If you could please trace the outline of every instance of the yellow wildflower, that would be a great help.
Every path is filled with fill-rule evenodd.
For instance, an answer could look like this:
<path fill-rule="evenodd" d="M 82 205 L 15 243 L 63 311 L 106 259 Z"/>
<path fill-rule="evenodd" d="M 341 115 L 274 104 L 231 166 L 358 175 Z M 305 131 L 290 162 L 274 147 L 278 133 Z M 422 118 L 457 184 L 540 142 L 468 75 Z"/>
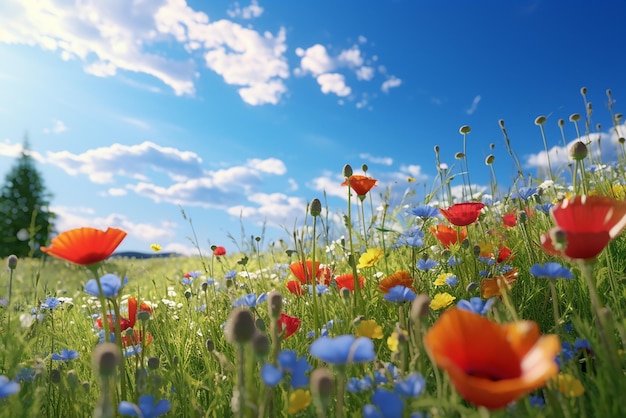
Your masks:
<path fill-rule="evenodd" d="M 400 335 L 398 331 L 394 331 L 388 338 L 387 340 L 387 344 L 389 348 L 392 352 L 397 352 L 400 341 Z M 405 330 L 401 330 L 403 337 L 402 337 L 405 341 L 408 337 L 408 332 Z"/>
<path fill-rule="evenodd" d="M 575 377 L 570 374 L 565 373 L 561 373 L 556 376 L 550 381 L 550 386 L 563 394 L 568 397 L 579 397 L 585 393 L 585 389 L 581 382 Z"/>
<path fill-rule="evenodd" d="M 626 190 L 624 186 L 620 184 L 613 184 L 612 187 L 612 192 L 615 199 L 621 200 L 625 200 L 626 198 Z"/>
<path fill-rule="evenodd" d="M 492 243 L 485 241 L 483 241 L 477 244 L 480 249 L 480 253 L 478 253 L 482 256 L 487 256 L 492 255 L 495 251 L 494 247 Z"/>
<path fill-rule="evenodd" d="M 150 245 L 150 247 L 154 252 L 158 252 L 161 251 L 162 248 L 160 244 L 158 244 L 154 243 Z"/>
<path fill-rule="evenodd" d="M 447 307 L 457 298 L 446 292 L 444 293 L 438 293 L 432 300 L 429 307 L 433 310 L 438 310 Z"/>
<path fill-rule="evenodd" d="M 289 399 L 288 413 L 293 414 L 297 413 L 307 408 L 311 403 L 312 398 L 309 390 L 298 389 L 290 394 Z"/>
<path fill-rule="evenodd" d="M 383 337 L 382 327 L 374 320 L 362 320 L 359 324 L 356 329 L 356 333 L 357 337 L 367 337 L 371 339 L 382 339 Z"/>
<path fill-rule="evenodd" d="M 365 253 L 360 256 L 359 261 L 357 268 L 371 267 L 375 265 L 377 261 L 378 261 L 385 255 L 381 248 L 370 248 Z"/>
<path fill-rule="evenodd" d="M 407 180 L 409 183 L 412 183 L 416 181 L 417 180 L 413 177 L 408 177 Z"/>
<path fill-rule="evenodd" d="M 447 284 L 446 281 L 448 277 L 453 276 L 453 274 L 448 272 L 444 272 L 446 273 L 441 273 L 434 282 L 434 285 L 437 286 L 442 286 Z"/>

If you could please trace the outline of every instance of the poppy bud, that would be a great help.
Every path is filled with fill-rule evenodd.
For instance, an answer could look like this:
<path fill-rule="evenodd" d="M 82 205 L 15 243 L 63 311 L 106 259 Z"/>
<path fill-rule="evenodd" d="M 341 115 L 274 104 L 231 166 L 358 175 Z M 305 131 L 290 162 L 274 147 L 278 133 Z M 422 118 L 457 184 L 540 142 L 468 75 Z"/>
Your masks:
<path fill-rule="evenodd" d="M 253 316 L 249 310 L 243 309 L 234 309 L 231 313 L 226 325 L 225 332 L 227 341 L 233 344 L 237 343 L 242 344 L 250 341 L 256 329 Z"/>
<path fill-rule="evenodd" d="M 113 375 L 121 360 L 121 355 L 119 347 L 115 344 L 110 342 L 106 342 L 96 346 L 92 357 L 93 363 L 92 365 L 94 370 L 102 377 L 109 377 Z"/>
<path fill-rule="evenodd" d="M 411 309 L 410 314 L 411 318 L 414 322 L 418 322 L 420 319 L 428 316 L 430 311 L 430 307 L 431 299 L 425 294 L 419 294 L 413 301 L 411 305 Z"/>
<path fill-rule="evenodd" d="M 588 152 L 587 146 L 581 141 L 576 141 L 571 147 L 569 151 L 569 154 L 571 158 L 577 161 L 583 160 L 587 156 Z"/>
<path fill-rule="evenodd" d="M 343 168 L 342 172 L 344 177 L 348 178 L 352 176 L 353 175 L 353 171 L 352 167 L 348 164 L 346 164 Z"/>
<path fill-rule="evenodd" d="M 563 127 L 564 125 L 564 121 L 565 123 L 564 119 L 559 119 L 558 121 L 558 125 L 559 127 Z"/>
<path fill-rule="evenodd" d="M 203 282 L 201 285 L 201 290 L 203 291 L 207 291 L 208 287 L 208 283 L 207 282 Z"/>
<path fill-rule="evenodd" d="M 616 114 L 615 115 L 615 122 L 618 123 L 619 123 L 622 118 L 623 118 L 623 114 L 622 113 L 618 113 Z"/>
<path fill-rule="evenodd" d="M 60 383 L 61 379 L 61 375 L 60 370 L 56 369 L 52 369 L 50 373 L 50 378 L 52 383 L 56 384 Z"/>
<path fill-rule="evenodd" d="M 255 325 L 257 329 L 261 331 L 265 331 L 266 330 L 266 326 L 264 320 L 260 317 L 255 320 Z"/>
<path fill-rule="evenodd" d="M 191 298 L 192 294 L 192 292 L 188 289 L 186 289 L 184 293 L 185 298 L 188 300 Z"/>
<path fill-rule="evenodd" d="M 465 134 L 467 134 L 471 132 L 471 127 L 467 125 L 464 125 L 460 127 L 459 132 L 464 135 Z"/>
<path fill-rule="evenodd" d="M 362 166 L 362 170 L 363 172 L 367 172 L 368 168 L 368 165 L 364 163 Z"/>
<path fill-rule="evenodd" d="M 262 332 L 258 331 L 254 333 L 252 339 L 252 343 L 253 349 L 256 354 L 260 356 L 265 356 L 269 353 L 270 349 L 270 342 L 267 336 Z"/>
<path fill-rule="evenodd" d="M 618 141 L 620 144 L 624 144 L 626 142 L 626 138 L 622 137 L 620 137 L 619 139 L 618 137 Z"/>
<path fill-rule="evenodd" d="M 205 342 L 205 346 L 207 350 L 207 351 L 212 352 L 214 351 L 215 347 L 214 341 L 211 339 L 207 339 Z"/>
<path fill-rule="evenodd" d="M 535 119 L 534 123 L 539 126 L 544 124 L 547 120 L 548 119 L 544 116 L 539 116 Z"/>
<path fill-rule="evenodd" d="M 500 127 L 503 129 L 505 128 L 505 123 L 503 119 L 500 119 L 498 122 Z"/>
<path fill-rule="evenodd" d="M 141 310 L 137 315 L 137 319 L 138 319 L 143 322 L 144 322 L 150 319 L 150 312 L 149 312 L 145 310 Z"/>
<path fill-rule="evenodd" d="M 586 87 L 582 87 L 580 90 L 581 95 L 586 95 L 587 93 L 587 89 Z"/>
<path fill-rule="evenodd" d="M 465 156 L 466 155 L 462 152 L 457 152 L 454 157 L 455 159 L 459 160 L 464 158 Z"/>
<path fill-rule="evenodd" d="M 18 258 L 16 255 L 12 254 L 8 256 L 7 261 L 7 265 L 10 270 L 14 270 L 16 267 L 18 262 Z"/>
<path fill-rule="evenodd" d="M 495 156 L 492 154 L 491 154 L 486 157 L 485 162 L 486 165 L 492 165 L 495 160 Z"/>
<path fill-rule="evenodd" d="M 440 149 L 441 148 L 437 145 L 435 145 L 434 148 L 435 153 L 439 153 Z"/>
<path fill-rule="evenodd" d="M 310 374 L 310 386 L 312 394 L 317 398 L 319 398 L 323 406 L 327 407 L 334 394 L 334 379 L 332 374 L 328 368 L 317 368 Z"/>
<path fill-rule="evenodd" d="M 475 282 L 471 282 L 466 286 L 466 290 L 468 293 L 472 293 L 473 292 L 478 288 L 478 284 Z"/>
<path fill-rule="evenodd" d="M 569 116 L 569 118 L 570 122 L 574 122 L 580 120 L 581 117 L 580 114 L 576 113 L 574 113 Z"/>
<path fill-rule="evenodd" d="M 311 201 L 309 209 L 310 210 L 310 214 L 315 217 L 320 215 L 322 210 L 321 201 L 317 198 L 316 198 Z"/>
<path fill-rule="evenodd" d="M 275 319 L 279 318 L 282 310 L 282 296 L 280 292 L 274 290 L 270 293 L 268 297 L 268 301 L 269 311 L 271 318 Z"/>
<path fill-rule="evenodd" d="M 340 290 L 340 294 L 344 300 L 349 300 L 350 296 L 350 291 L 349 289 L 344 287 Z"/>
<path fill-rule="evenodd" d="M 150 357 L 148 360 L 147 364 L 149 369 L 155 370 L 159 368 L 160 364 L 160 359 L 157 357 Z"/>
<path fill-rule="evenodd" d="M 358 315 L 353 321 L 353 325 L 356 327 L 358 327 L 361 322 L 362 321 L 366 318 L 365 317 L 364 315 Z"/>

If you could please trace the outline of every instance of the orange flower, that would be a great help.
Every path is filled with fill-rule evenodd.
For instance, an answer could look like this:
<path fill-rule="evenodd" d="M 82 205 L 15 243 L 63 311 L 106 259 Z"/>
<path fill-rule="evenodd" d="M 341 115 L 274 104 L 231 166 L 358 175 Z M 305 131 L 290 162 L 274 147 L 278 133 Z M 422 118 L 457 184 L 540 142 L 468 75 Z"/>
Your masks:
<path fill-rule="evenodd" d="M 300 296 L 304 295 L 305 293 L 304 289 L 302 287 L 302 283 L 298 280 L 291 280 L 286 283 L 287 288 L 291 293 L 295 295 Z"/>
<path fill-rule="evenodd" d="M 128 318 L 120 317 L 120 330 L 122 333 L 122 342 L 124 347 L 140 344 L 144 339 L 142 331 L 133 329 L 136 322 L 137 316 L 138 300 L 134 297 L 130 297 L 128 300 Z M 152 313 L 152 308 L 146 302 L 140 302 L 138 311 Z M 144 342 L 146 346 L 150 344 L 153 339 L 150 333 L 146 333 Z M 107 315 L 107 319 L 109 324 L 109 330 L 113 330 L 114 327 L 112 315 Z M 101 317 L 96 320 L 96 324 L 98 328 L 102 328 L 103 326 Z M 132 334 L 126 330 L 131 329 L 133 330 Z"/>
<path fill-rule="evenodd" d="M 361 175 L 351 175 L 349 179 L 350 186 L 359 197 L 364 196 L 377 184 L 377 180 L 373 178 Z M 342 186 L 348 186 L 348 179 L 342 183 Z"/>
<path fill-rule="evenodd" d="M 542 247 L 548 254 L 561 256 L 571 259 L 581 259 L 586 260 L 595 258 L 622 230 L 626 224 L 626 202 L 603 196 L 577 196 L 571 199 L 565 199 L 551 209 L 551 214 L 558 227 L 541 236 Z"/>
<path fill-rule="evenodd" d="M 501 325 L 469 311 L 453 308 L 443 313 L 439 319 L 429 330 L 424 338 L 425 345 L 437 365 L 448 373 L 452 383 L 462 397 L 473 404 L 491 409 L 502 408 L 524 395 L 545 385 L 547 380 L 557 375 L 558 369 L 555 359 L 561 348 L 557 335 L 541 335 L 537 324 L 532 321 L 522 321 Z"/>
<path fill-rule="evenodd" d="M 41 251 L 58 258 L 80 265 L 87 266 L 98 263 L 109 257 L 118 246 L 127 234 L 125 231 L 115 228 L 109 228 L 105 231 L 87 227 L 83 227 L 66 231 L 53 238 L 50 247 L 41 247 Z"/>
<path fill-rule="evenodd" d="M 413 290 L 413 280 L 407 271 L 400 270 L 387 277 L 379 282 L 378 289 L 385 294 L 389 293 L 390 289 L 396 286 L 403 286 L 409 288 Z"/>
<path fill-rule="evenodd" d="M 354 278 L 353 274 L 349 273 L 348 274 L 344 274 L 336 277 L 335 280 L 340 291 L 342 288 L 346 288 L 354 292 Z M 364 287 L 365 278 L 362 276 L 358 276 L 360 290 Z"/>
<path fill-rule="evenodd" d="M 485 205 L 479 202 L 467 202 L 463 203 L 455 204 L 446 209 L 439 209 L 446 219 L 452 224 L 456 226 L 466 226 L 475 222 L 478 218 L 482 209 L 483 209 Z"/>
<path fill-rule="evenodd" d="M 491 297 L 496 295 L 501 296 L 502 287 L 506 286 L 507 289 L 510 289 L 511 285 L 517 280 L 518 276 L 518 272 L 517 268 L 513 268 L 502 275 L 490 278 L 486 278 L 482 280 L 481 285 L 481 296 L 485 299 L 491 298 Z"/>
<path fill-rule="evenodd" d="M 306 260 L 305 263 L 298 261 L 291 264 L 290 268 L 295 277 L 303 284 L 311 283 L 313 275 L 313 265 L 312 260 Z M 324 272 L 320 268 L 320 262 L 316 260 L 316 274 L 318 279 Z M 304 268 L 306 264 L 306 269 Z"/>
<path fill-rule="evenodd" d="M 440 224 L 439 225 L 431 226 L 430 230 L 433 234 L 441 243 L 444 247 L 448 248 L 449 246 L 457 243 L 460 235 L 460 240 L 461 242 L 467 238 L 467 232 L 465 228 L 461 229 L 459 234 L 456 229 L 450 227 L 446 225 Z"/>

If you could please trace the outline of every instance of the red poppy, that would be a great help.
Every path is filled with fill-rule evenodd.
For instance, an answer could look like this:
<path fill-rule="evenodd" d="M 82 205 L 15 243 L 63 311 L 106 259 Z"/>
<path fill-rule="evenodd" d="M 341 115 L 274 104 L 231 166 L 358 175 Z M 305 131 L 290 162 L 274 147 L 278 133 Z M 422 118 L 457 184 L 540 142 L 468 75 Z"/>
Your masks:
<path fill-rule="evenodd" d="M 565 199 L 551 209 L 551 214 L 557 226 L 541 237 L 542 248 L 549 254 L 562 256 L 571 259 L 580 259 L 587 260 L 595 258 L 608 244 L 615 237 L 620 233 L 626 224 L 626 202 L 603 196 L 582 196 Z"/>
<path fill-rule="evenodd" d="M 318 277 L 318 283 L 321 284 L 330 285 L 332 278 L 332 271 L 330 267 L 326 265 L 321 265 L 318 270 L 317 279 Z"/>
<path fill-rule="evenodd" d="M 384 293 L 389 293 L 390 289 L 396 286 L 403 286 L 409 288 L 413 291 L 413 280 L 407 271 L 400 270 L 385 278 L 379 282 L 378 287 L 379 290 Z"/>
<path fill-rule="evenodd" d="M 279 317 L 277 321 L 279 332 L 284 332 L 283 337 L 284 339 L 288 338 L 294 334 L 299 328 L 301 324 L 302 320 L 296 317 L 290 316 L 282 312 L 281 312 Z"/>
<path fill-rule="evenodd" d="M 226 251 L 225 247 L 221 246 L 216 246 L 213 250 L 213 255 L 219 257 L 226 255 Z"/>
<path fill-rule="evenodd" d="M 312 282 L 313 272 L 313 265 L 312 260 L 306 260 L 306 262 L 298 261 L 291 264 L 290 268 L 295 277 L 299 279 L 302 284 L 309 284 Z M 320 268 L 320 262 L 316 260 L 316 275 L 318 279 L 323 275 L 327 274 L 327 271 Z"/>
<path fill-rule="evenodd" d="M 510 289 L 510 288 L 516 281 L 518 277 L 518 272 L 517 268 L 513 268 L 502 275 L 489 278 L 484 278 L 481 282 L 480 288 L 482 298 L 487 299 L 491 298 L 493 296 L 501 296 L 502 288 L 506 286 L 506 289 Z"/>
<path fill-rule="evenodd" d="M 347 180 L 342 183 L 342 186 L 348 186 L 348 180 L 351 188 L 359 197 L 364 196 L 375 186 L 376 186 L 377 180 L 373 178 L 361 175 L 353 175 Z"/>
<path fill-rule="evenodd" d="M 110 256 L 127 234 L 125 231 L 115 228 L 109 228 L 105 231 L 88 227 L 84 227 L 66 231 L 53 238 L 49 247 L 41 247 L 41 251 L 50 255 L 79 265 L 88 266 L 101 262 Z"/>
<path fill-rule="evenodd" d="M 473 404 L 491 409 L 502 408 L 524 395 L 545 385 L 547 381 L 558 373 L 558 367 L 554 359 L 562 349 L 557 335 L 541 335 L 537 324 L 532 321 L 520 321 L 503 325 L 492 322 L 486 318 L 468 311 L 454 308 L 443 313 L 437 322 L 429 329 L 424 338 L 424 343 L 437 365 L 448 373 L 452 383 L 462 397 Z"/>
<path fill-rule="evenodd" d="M 298 280 L 291 280 L 286 283 L 286 286 L 289 291 L 293 294 L 299 296 L 301 296 L 305 294 L 305 292 L 302 286 L 302 283 Z"/>
<path fill-rule="evenodd" d="M 344 274 L 336 277 L 335 280 L 340 291 L 342 288 L 346 288 L 354 292 L 354 278 L 353 274 L 349 273 L 348 274 Z M 360 290 L 364 287 L 365 279 L 362 275 L 358 277 Z"/>
<path fill-rule="evenodd" d="M 514 211 L 504 215 L 502 218 L 502 222 L 504 226 L 509 227 L 515 227 L 517 223 L 517 215 L 515 211 Z"/>
<path fill-rule="evenodd" d="M 446 219 L 452 224 L 456 226 L 466 226 L 475 222 L 478 218 L 482 209 L 484 208 L 484 204 L 479 202 L 467 202 L 463 203 L 455 204 L 446 209 L 439 209 Z"/>
<path fill-rule="evenodd" d="M 436 238 L 440 241 L 443 246 L 447 248 L 451 245 L 457 244 L 459 237 L 461 242 L 467 238 L 467 233 L 466 228 L 460 229 L 460 233 L 457 229 L 442 224 L 438 225 L 432 226 L 431 225 L 430 230 Z"/>
<path fill-rule="evenodd" d="M 500 248 L 498 252 L 498 256 L 496 260 L 497 263 L 502 263 L 506 261 L 510 262 L 511 261 L 516 257 L 512 254 L 512 250 L 508 247 L 504 246 Z"/>
<path fill-rule="evenodd" d="M 137 298 L 131 297 L 127 300 L 128 308 L 128 318 L 120 317 L 120 330 L 122 333 L 123 346 L 135 345 L 142 341 L 143 336 L 140 330 L 134 330 L 132 336 L 126 335 L 125 331 L 134 328 L 135 322 L 136 324 L 138 303 Z M 146 311 L 144 312 L 152 313 L 152 308 L 147 303 L 143 302 L 139 306 L 139 312 Z M 113 319 L 111 315 L 107 315 L 110 331 L 114 329 Z M 103 327 L 101 316 L 96 321 L 96 325 L 99 329 Z M 152 341 L 152 336 L 147 332 L 146 339 L 146 346 Z"/>

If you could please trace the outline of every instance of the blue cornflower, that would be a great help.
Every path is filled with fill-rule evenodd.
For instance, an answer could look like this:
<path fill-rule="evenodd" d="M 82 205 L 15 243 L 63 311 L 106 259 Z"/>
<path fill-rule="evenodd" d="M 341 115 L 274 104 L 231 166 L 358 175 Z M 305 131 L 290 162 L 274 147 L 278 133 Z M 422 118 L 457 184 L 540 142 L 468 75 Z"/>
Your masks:
<path fill-rule="evenodd" d="M 435 267 L 439 264 L 436 260 L 428 259 L 424 260 L 422 257 L 418 262 L 417 264 L 417 268 L 424 271 L 427 271 Z"/>
<path fill-rule="evenodd" d="M 322 337 L 313 342 L 309 348 L 309 353 L 313 356 L 328 363 L 338 365 L 344 365 L 349 363 L 368 362 L 374 360 L 376 356 L 371 338 L 363 337 L 356 338 L 354 335 L 342 335 L 335 338 Z"/>
<path fill-rule="evenodd" d="M 562 348 L 560 353 L 556 358 L 556 363 L 558 364 L 559 368 L 561 368 L 563 363 L 565 363 L 573 359 L 575 355 L 575 352 L 573 347 L 572 347 L 571 343 L 565 341 L 563 342 L 562 343 Z"/>
<path fill-rule="evenodd" d="M 529 396 L 529 401 L 531 406 L 539 409 L 543 409 L 545 407 L 546 403 L 543 397 L 539 396 L 538 396 L 533 395 Z"/>
<path fill-rule="evenodd" d="M 373 385 L 372 378 L 368 375 L 361 379 L 357 378 L 350 378 L 346 386 L 347 390 L 352 393 L 358 393 L 370 390 Z"/>
<path fill-rule="evenodd" d="M 54 297 L 47 297 L 43 303 L 41 304 L 41 308 L 44 309 L 50 309 L 52 310 L 56 308 L 60 305 L 60 301 L 58 298 Z"/>
<path fill-rule="evenodd" d="M 571 271 L 560 264 L 555 262 L 549 262 L 544 265 L 536 264 L 530 267 L 530 273 L 537 277 L 541 277 L 553 279 L 560 278 L 568 279 L 572 279 L 573 275 Z"/>
<path fill-rule="evenodd" d="M 394 393 L 407 397 L 418 397 L 423 391 L 426 385 L 426 380 L 421 374 L 417 373 L 411 373 L 405 380 L 396 382 L 394 389 Z"/>
<path fill-rule="evenodd" d="M 145 418 L 155 418 L 168 412 L 171 408 L 171 404 L 167 399 L 163 399 L 154 404 L 154 395 L 142 395 L 139 399 L 139 401 L 137 405 L 127 401 L 121 401 L 118 407 L 118 412 L 123 415 L 130 416 L 135 416 Z"/>
<path fill-rule="evenodd" d="M 512 199 L 518 199 L 527 200 L 538 193 L 539 192 L 539 188 L 535 187 L 521 187 L 509 197 Z"/>
<path fill-rule="evenodd" d="M 185 277 L 181 280 L 181 284 L 184 285 L 188 286 L 192 284 L 193 282 L 191 278 Z"/>
<path fill-rule="evenodd" d="M 29 382 L 34 380 L 37 375 L 35 369 L 25 367 L 21 369 L 20 370 L 14 380 L 19 383 L 20 382 L 25 382 L 23 381 Z"/>
<path fill-rule="evenodd" d="M 456 276 L 452 275 L 450 276 L 448 276 L 445 280 L 446 284 L 450 286 L 450 287 L 454 287 L 459 283 L 459 279 Z"/>
<path fill-rule="evenodd" d="M 191 271 L 186 274 L 186 277 L 193 279 L 200 277 L 202 274 L 202 272 L 200 271 Z"/>
<path fill-rule="evenodd" d="M 0 400 L 19 391 L 20 386 L 17 382 L 10 380 L 5 376 L 1 374 L 0 379 Z"/>
<path fill-rule="evenodd" d="M 536 209 L 545 213 L 549 213 L 552 206 L 555 206 L 551 203 L 547 203 L 543 204 L 539 204 L 535 205 L 535 209 Z"/>
<path fill-rule="evenodd" d="M 483 256 L 479 256 L 478 259 L 478 261 L 483 263 L 489 266 L 493 266 L 495 263 L 496 262 L 494 258 L 493 257 Z"/>
<path fill-rule="evenodd" d="M 117 296 L 119 292 L 128 282 L 128 278 L 126 276 L 122 282 L 121 278 L 116 275 L 112 274 L 107 274 L 99 278 L 102 288 L 103 296 L 107 298 L 113 298 Z M 99 297 L 100 293 L 96 279 L 91 279 L 85 284 L 84 291 L 90 295 L 95 297 Z"/>
<path fill-rule="evenodd" d="M 469 301 L 465 300 L 461 300 L 457 303 L 457 307 L 460 309 L 472 312 L 481 315 L 486 315 L 490 308 L 491 308 L 497 299 L 493 298 L 484 301 L 478 297 L 472 297 Z"/>
<path fill-rule="evenodd" d="M 253 293 L 246 295 L 235 300 L 232 304 L 232 306 L 237 307 L 245 306 L 253 308 L 262 303 L 267 299 L 267 294 L 263 293 L 257 298 L 256 294 Z"/>
<path fill-rule="evenodd" d="M 304 356 L 298 358 L 296 352 L 291 350 L 284 350 L 279 353 L 277 358 L 279 367 L 269 364 L 265 364 L 261 370 L 261 376 L 265 384 L 271 387 L 276 386 L 282 379 L 286 371 L 291 375 L 290 383 L 293 389 L 308 386 L 308 378 L 305 374 L 312 369 Z"/>
<path fill-rule="evenodd" d="M 422 205 L 408 210 L 407 213 L 414 216 L 422 218 L 428 218 L 437 217 L 440 213 L 438 208 L 426 205 Z"/>
<path fill-rule="evenodd" d="M 461 258 L 454 255 L 451 255 L 447 261 L 447 264 L 452 267 L 459 265 L 462 263 L 462 259 Z"/>
<path fill-rule="evenodd" d="M 225 273 L 225 278 L 226 280 L 230 280 L 234 279 L 237 275 L 237 274 L 236 270 L 230 270 Z"/>
<path fill-rule="evenodd" d="M 63 349 L 60 354 L 54 353 L 52 355 L 52 360 L 65 361 L 69 361 L 73 359 L 78 358 L 79 356 L 78 352 L 76 350 L 64 349 Z"/>
<path fill-rule="evenodd" d="M 590 342 L 588 340 L 577 337 L 575 341 L 573 346 L 575 351 L 582 351 L 580 350 L 592 351 Z"/>
<path fill-rule="evenodd" d="M 384 300 L 392 302 L 400 303 L 408 301 L 413 301 L 416 297 L 415 292 L 409 288 L 404 286 L 398 285 L 391 288 L 388 293 L 384 295 Z"/>
<path fill-rule="evenodd" d="M 403 399 L 397 394 L 381 388 L 376 388 L 371 398 L 372 404 L 365 405 L 363 411 L 363 418 L 402 418 L 405 404 Z"/>
<path fill-rule="evenodd" d="M 424 236 L 424 233 L 416 229 L 412 229 L 403 233 L 398 237 L 397 246 L 406 245 L 412 247 L 422 247 L 424 244 L 423 240 Z"/>
<path fill-rule="evenodd" d="M 317 284 L 316 287 L 317 294 L 320 295 L 331 292 L 328 286 L 323 284 Z M 312 285 L 308 285 L 309 294 L 313 295 L 313 287 Z"/>

